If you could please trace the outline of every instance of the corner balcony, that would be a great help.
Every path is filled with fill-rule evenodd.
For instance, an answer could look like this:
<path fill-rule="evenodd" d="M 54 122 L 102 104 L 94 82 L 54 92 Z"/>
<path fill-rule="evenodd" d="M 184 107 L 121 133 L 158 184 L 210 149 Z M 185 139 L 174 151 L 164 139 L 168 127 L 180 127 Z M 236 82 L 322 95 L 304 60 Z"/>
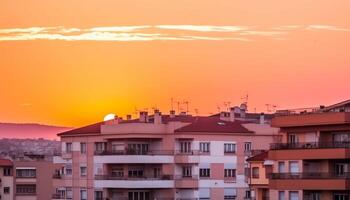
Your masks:
<path fill-rule="evenodd" d="M 176 188 L 187 189 L 198 188 L 199 182 L 198 175 L 187 176 L 177 175 L 179 176 L 175 176 L 175 186 Z"/>
<path fill-rule="evenodd" d="M 282 160 L 286 159 L 291 160 L 316 159 L 343 159 L 350 158 L 350 142 L 308 142 L 304 143 L 274 143 L 270 145 L 269 158 L 271 160 Z"/>
<path fill-rule="evenodd" d="M 185 152 L 177 151 L 174 159 L 176 164 L 177 163 L 199 163 L 199 157 L 200 153 L 199 151 L 191 150 L 193 151 Z"/>
<path fill-rule="evenodd" d="M 137 151 L 126 150 L 122 151 L 99 151 L 95 152 L 94 161 L 96 163 L 119 163 L 117 164 L 124 163 L 157 163 L 161 164 L 164 163 L 173 163 L 174 161 L 174 151 L 168 150 L 152 150 L 143 152 Z"/>
<path fill-rule="evenodd" d="M 95 177 L 94 186 L 100 188 L 132 188 L 130 189 L 137 188 L 173 188 L 174 186 L 174 181 L 172 176 L 170 175 L 162 175 L 159 177 L 148 177 L 144 176 L 138 177 L 119 177 L 108 175 L 96 175 Z"/>
<path fill-rule="evenodd" d="M 272 173 L 270 176 L 269 187 L 270 189 L 285 190 L 344 190 L 348 189 L 348 185 L 350 185 L 350 173 L 337 174 L 331 173 L 324 173 L 306 172 L 301 173 Z"/>
<path fill-rule="evenodd" d="M 278 116 L 272 119 L 272 126 L 277 127 L 294 127 L 309 126 L 330 125 L 343 124 L 350 123 L 350 112 L 326 112 L 324 113 L 312 113 L 298 114 L 294 114 L 282 116 Z"/>

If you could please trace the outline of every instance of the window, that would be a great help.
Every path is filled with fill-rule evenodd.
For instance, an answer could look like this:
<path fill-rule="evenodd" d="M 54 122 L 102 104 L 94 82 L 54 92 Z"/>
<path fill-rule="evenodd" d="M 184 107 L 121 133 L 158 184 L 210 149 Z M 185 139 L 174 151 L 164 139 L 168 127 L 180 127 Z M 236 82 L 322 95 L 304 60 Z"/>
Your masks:
<path fill-rule="evenodd" d="M 236 177 L 236 170 L 234 169 L 225 169 L 224 172 L 224 177 L 228 178 L 232 178 Z"/>
<path fill-rule="evenodd" d="M 251 191 L 250 190 L 246 190 L 245 193 L 245 198 L 250 199 L 251 197 Z"/>
<path fill-rule="evenodd" d="M 134 192 L 128 192 L 128 200 L 151 200 L 150 193 L 151 192 L 145 191 L 136 191 Z"/>
<path fill-rule="evenodd" d="M 232 143 L 228 143 L 224 144 L 224 152 L 227 153 L 235 153 L 236 149 L 236 145 Z"/>
<path fill-rule="evenodd" d="M 123 177 L 124 176 L 124 172 L 123 168 L 114 168 L 116 169 L 112 169 L 111 174 L 112 177 Z"/>
<path fill-rule="evenodd" d="M 66 198 L 68 199 L 72 199 L 73 196 L 72 189 L 71 187 L 67 187 L 66 190 Z"/>
<path fill-rule="evenodd" d="M 144 172 L 143 169 L 129 169 L 128 174 L 129 177 L 142 177 L 144 176 Z"/>
<path fill-rule="evenodd" d="M 101 142 L 96 142 L 95 145 L 95 151 L 99 153 L 103 152 L 105 149 L 105 143 Z"/>
<path fill-rule="evenodd" d="M 251 150 L 251 146 L 252 146 L 251 142 L 245 142 L 244 145 L 244 151 L 246 152 L 250 152 Z"/>
<path fill-rule="evenodd" d="M 144 155 L 148 153 L 149 151 L 149 144 L 128 144 L 128 148 L 127 150 L 129 154 L 142 155 Z"/>
<path fill-rule="evenodd" d="M 202 200 L 209 200 L 210 198 L 210 188 L 200 188 L 198 191 L 199 195 L 199 199 Z"/>
<path fill-rule="evenodd" d="M 333 199 L 336 200 L 349 200 L 350 199 L 350 195 L 348 194 L 337 193 L 333 195 Z"/>
<path fill-rule="evenodd" d="M 200 177 L 210 177 L 210 169 L 208 168 L 203 168 L 199 170 L 200 174 Z"/>
<path fill-rule="evenodd" d="M 87 200 L 87 190 L 85 189 L 81 189 L 80 192 L 80 199 L 83 200 Z"/>
<path fill-rule="evenodd" d="M 80 167 L 80 176 L 82 177 L 86 177 L 87 175 L 87 169 L 84 165 L 84 167 Z"/>
<path fill-rule="evenodd" d="M 252 177 L 255 178 L 259 178 L 259 167 L 253 167 L 252 170 Z"/>
<path fill-rule="evenodd" d="M 180 142 L 180 153 L 189 153 L 193 152 L 191 150 L 191 142 L 187 141 L 184 141 Z"/>
<path fill-rule="evenodd" d="M 182 169 L 182 176 L 185 177 L 192 177 L 192 167 L 190 166 L 183 166 Z"/>
<path fill-rule="evenodd" d="M 289 200 L 299 200 L 299 195 L 298 191 L 290 191 L 289 194 Z"/>
<path fill-rule="evenodd" d="M 200 152 L 205 153 L 209 153 L 210 151 L 210 143 L 208 142 L 201 142 L 200 145 Z"/>
<path fill-rule="evenodd" d="M 285 163 L 283 162 L 278 162 L 278 172 L 280 173 L 284 173 L 285 171 Z"/>
<path fill-rule="evenodd" d="M 16 176 L 19 178 L 35 178 L 36 176 L 36 169 L 16 169 Z"/>
<path fill-rule="evenodd" d="M 95 200 L 103 200 L 103 191 L 95 191 L 95 195 L 93 196 L 95 196 Z"/>
<path fill-rule="evenodd" d="M 299 168 L 298 161 L 289 161 L 289 172 L 292 173 L 299 173 Z"/>
<path fill-rule="evenodd" d="M 71 176 L 72 174 L 72 166 L 71 165 L 67 165 L 65 168 L 65 175 Z"/>
<path fill-rule="evenodd" d="M 9 194 L 10 192 L 10 187 L 4 187 L 4 192 L 2 193 L 6 194 Z"/>
<path fill-rule="evenodd" d="M 340 176 L 346 175 L 345 174 L 345 170 L 347 166 L 346 165 L 348 164 L 342 163 L 336 163 L 335 166 L 335 175 Z"/>
<path fill-rule="evenodd" d="M 279 191 L 278 194 L 278 200 L 285 200 L 285 192 L 283 191 Z"/>
<path fill-rule="evenodd" d="M 296 135 L 294 134 L 288 134 L 288 143 L 290 144 L 294 144 L 298 143 L 298 139 Z"/>
<path fill-rule="evenodd" d="M 12 168 L 6 167 L 4 168 L 3 169 L 3 175 L 6 176 L 12 176 Z"/>
<path fill-rule="evenodd" d="M 87 144 L 85 143 L 80 143 L 80 153 L 82 154 L 86 154 L 87 150 Z"/>
<path fill-rule="evenodd" d="M 224 200 L 232 200 L 236 199 L 237 194 L 236 194 L 237 192 L 235 188 L 224 188 Z"/>
<path fill-rule="evenodd" d="M 67 153 L 71 153 L 72 151 L 72 143 L 66 143 L 66 151 Z"/>
<path fill-rule="evenodd" d="M 16 194 L 36 194 L 36 185 L 16 185 Z"/>

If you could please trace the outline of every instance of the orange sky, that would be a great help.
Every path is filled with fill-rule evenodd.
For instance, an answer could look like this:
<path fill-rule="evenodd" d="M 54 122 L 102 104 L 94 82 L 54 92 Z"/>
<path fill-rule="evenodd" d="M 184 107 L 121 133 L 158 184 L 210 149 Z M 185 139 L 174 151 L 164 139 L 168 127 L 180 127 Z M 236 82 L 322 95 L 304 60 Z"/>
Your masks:
<path fill-rule="evenodd" d="M 199 114 L 209 114 L 217 111 L 217 104 L 223 109 L 223 101 L 230 101 L 234 104 L 240 104 L 242 95 L 249 94 L 249 110 L 265 111 L 265 103 L 276 104 L 280 108 L 289 108 L 329 104 L 349 98 L 350 84 L 347 83 L 350 72 L 350 1 L 344 0 L 247 1 L 243 0 L 183 0 L 175 1 L 153 0 L 131 0 L 127 1 L 105 0 L 34 0 L 30 1 L 6 0 L 0 2 L 0 122 L 32 122 L 68 126 L 77 126 L 101 120 L 105 114 L 112 112 L 122 116 L 135 111 L 135 106 L 139 109 L 157 106 L 166 113 L 170 108 L 170 98 L 191 101 L 189 110 L 199 109 Z M 32 27 L 41 27 L 40 31 L 28 29 Z M 118 29 L 112 31 L 102 27 Z"/>

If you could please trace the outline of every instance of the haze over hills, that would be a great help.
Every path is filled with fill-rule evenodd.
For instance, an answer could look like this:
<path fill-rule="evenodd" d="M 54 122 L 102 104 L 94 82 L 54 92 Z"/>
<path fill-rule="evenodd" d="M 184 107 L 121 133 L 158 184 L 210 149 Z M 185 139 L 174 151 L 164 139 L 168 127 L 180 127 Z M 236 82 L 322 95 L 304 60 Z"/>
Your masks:
<path fill-rule="evenodd" d="M 0 138 L 13 138 L 24 139 L 28 138 L 33 139 L 37 138 L 54 139 L 58 139 L 58 138 L 56 134 L 60 132 L 62 132 L 72 129 L 70 128 L 64 127 L 60 127 L 48 125 L 44 125 L 31 123 L 0 123 Z"/>

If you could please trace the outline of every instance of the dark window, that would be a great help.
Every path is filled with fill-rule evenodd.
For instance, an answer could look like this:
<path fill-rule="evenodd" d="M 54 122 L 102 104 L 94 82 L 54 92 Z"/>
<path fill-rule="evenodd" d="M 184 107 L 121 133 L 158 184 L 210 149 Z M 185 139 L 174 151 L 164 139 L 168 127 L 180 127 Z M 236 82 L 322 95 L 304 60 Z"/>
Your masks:
<path fill-rule="evenodd" d="M 36 194 L 36 185 L 16 185 L 16 193 L 19 194 Z"/>
<path fill-rule="evenodd" d="M 6 167 L 4 168 L 3 169 L 3 175 L 6 176 L 12 176 L 12 168 Z"/>
<path fill-rule="evenodd" d="M 10 192 L 10 187 L 4 187 L 4 194 L 9 194 Z"/>
<path fill-rule="evenodd" d="M 228 143 L 224 144 L 224 152 L 227 153 L 235 153 L 236 151 L 236 145 L 232 143 Z"/>
<path fill-rule="evenodd" d="M 209 153 L 210 151 L 210 143 L 208 142 L 201 142 L 200 145 L 200 152 L 205 153 Z"/>
<path fill-rule="evenodd" d="M 253 167 L 252 170 L 252 177 L 255 178 L 259 178 L 259 167 Z"/>
<path fill-rule="evenodd" d="M 86 143 L 80 143 L 80 150 L 81 154 L 86 154 L 87 150 L 87 146 Z"/>
<path fill-rule="evenodd" d="M 231 177 L 232 178 L 236 177 L 236 170 L 234 169 L 225 169 L 224 172 L 224 176 L 228 178 Z"/>
<path fill-rule="evenodd" d="M 95 200 L 103 200 L 103 191 L 95 191 Z"/>
<path fill-rule="evenodd" d="M 200 171 L 200 177 L 210 177 L 210 169 L 208 168 L 202 168 L 204 169 L 200 169 L 199 173 Z"/>

